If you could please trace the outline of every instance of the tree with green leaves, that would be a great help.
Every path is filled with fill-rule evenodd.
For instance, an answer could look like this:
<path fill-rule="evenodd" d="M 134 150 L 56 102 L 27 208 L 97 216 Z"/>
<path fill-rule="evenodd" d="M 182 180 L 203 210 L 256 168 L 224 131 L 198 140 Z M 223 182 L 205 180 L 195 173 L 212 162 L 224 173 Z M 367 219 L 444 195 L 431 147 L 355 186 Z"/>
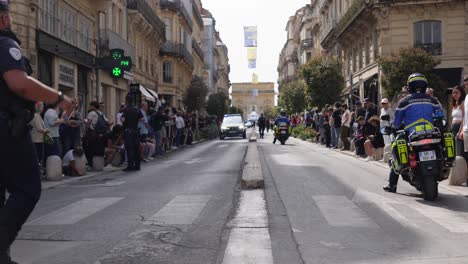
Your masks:
<path fill-rule="evenodd" d="M 398 54 L 393 54 L 389 56 L 381 58 L 378 61 L 383 73 L 382 80 L 382 84 L 385 91 L 385 96 L 388 98 L 394 98 L 401 90 L 401 88 L 407 84 L 407 80 L 410 74 L 417 72 L 424 74 L 428 80 L 429 84 L 429 87 L 433 88 L 436 96 L 440 98 L 445 98 L 443 86 L 443 82 L 438 75 L 433 72 L 434 67 L 440 64 L 440 60 L 436 59 L 430 54 L 423 50 L 418 48 L 410 48 L 408 49 L 401 49 Z"/>
<path fill-rule="evenodd" d="M 238 108 L 234 106 L 230 106 L 232 107 L 229 107 L 227 113 L 230 114 L 239 114 L 243 115 L 243 113 L 242 109 Z"/>
<path fill-rule="evenodd" d="M 307 88 L 306 83 L 302 80 L 297 80 L 287 84 L 282 88 L 281 93 L 279 99 L 279 105 L 289 114 L 293 114 L 302 112 L 306 108 L 307 104 L 305 97 L 305 93 Z"/>
<path fill-rule="evenodd" d="M 192 112 L 195 111 L 202 109 L 205 105 L 206 95 L 207 97 L 208 92 L 208 88 L 203 79 L 197 76 L 193 76 L 191 83 L 184 96 L 183 102 L 186 107 L 188 112 Z"/>
<path fill-rule="evenodd" d="M 225 93 L 219 92 L 220 93 L 211 94 L 208 99 L 206 109 L 209 115 L 215 115 L 219 117 L 223 117 L 226 112 L 228 107 L 227 103 L 229 99 L 227 95 Z"/>
<path fill-rule="evenodd" d="M 340 62 L 332 57 L 318 56 L 313 59 L 309 62 L 301 67 L 300 71 L 300 75 L 306 83 L 306 87 L 305 96 L 309 107 L 314 106 L 321 108 L 328 104 L 332 104 L 340 100 L 340 94 L 344 87 L 344 79 Z"/>
<path fill-rule="evenodd" d="M 263 111 L 265 118 L 272 119 L 274 119 L 279 116 L 281 107 L 280 106 L 279 106 L 272 107 L 268 107 Z"/>

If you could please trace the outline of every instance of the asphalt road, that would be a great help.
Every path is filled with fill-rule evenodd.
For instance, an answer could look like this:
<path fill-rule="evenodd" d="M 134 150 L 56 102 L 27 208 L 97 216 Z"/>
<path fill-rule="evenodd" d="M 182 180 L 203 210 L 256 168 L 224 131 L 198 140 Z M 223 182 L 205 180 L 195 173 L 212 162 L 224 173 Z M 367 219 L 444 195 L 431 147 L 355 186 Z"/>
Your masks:
<path fill-rule="evenodd" d="M 117 172 L 89 178 L 45 190 L 40 203 L 21 233 L 13 248 L 13 254 L 20 263 L 49 264 L 144 264 L 148 263 L 222 264 L 231 234 L 230 222 L 238 209 L 239 179 L 247 145 L 247 140 L 236 139 L 222 141 L 216 140 L 189 147 L 171 154 L 164 159 L 145 164 L 141 172 L 135 173 Z M 382 163 L 365 161 L 340 152 L 291 138 L 285 146 L 273 145 L 271 132 L 263 139 L 258 139 L 258 147 L 265 180 L 265 193 L 271 250 L 275 264 L 344 264 L 415 264 L 468 264 L 468 191 L 466 187 L 451 187 L 441 183 L 437 202 L 425 202 L 416 190 L 403 181 L 399 183 L 397 194 L 384 193 L 381 188 L 387 182 L 388 168 Z M 242 248 L 230 254 L 242 254 Z M 238 244 L 242 238 L 237 236 Z"/>
<path fill-rule="evenodd" d="M 350 263 L 388 264 L 392 263 L 413 264 L 468 263 L 468 199 L 462 194 L 467 192 L 462 186 L 454 192 L 448 187 L 439 188 L 440 195 L 436 202 L 425 202 L 416 190 L 405 182 L 400 181 L 397 194 L 384 193 L 381 188 L 386 184 L 389 169 L 382 163 L 365 161 L 315 144 L 294 139 L 290 139 L 285 146 L 272 144 L 271 134 L 259 140 L 259 150 L 263 156 L 263 164 L 266 183 L 267 204 L 270 217 L 270 232 L 275 263 L 308 263 L 313 264 L 330 263 L 337 264 Z"/>
<path fill-rule="evenodd" d="M 39 204 L 20 234 L 12 249 L 12 254 L 19 263 L 50 264 L 73 264 L 83 263 L 100 264 L 193 263 L 219 263 L 222 259 L 227 237 L 225 224 L 231 219 L 236 206 L 240 173 L 247 146 L 247 140 L 235 139 L 222 141 L 216 140 L 203 143 L 172 153 L 165 158 L 143 165 L 142 170 L 136 173 L 117 172 L 94 177 L 44 190 Z"/>

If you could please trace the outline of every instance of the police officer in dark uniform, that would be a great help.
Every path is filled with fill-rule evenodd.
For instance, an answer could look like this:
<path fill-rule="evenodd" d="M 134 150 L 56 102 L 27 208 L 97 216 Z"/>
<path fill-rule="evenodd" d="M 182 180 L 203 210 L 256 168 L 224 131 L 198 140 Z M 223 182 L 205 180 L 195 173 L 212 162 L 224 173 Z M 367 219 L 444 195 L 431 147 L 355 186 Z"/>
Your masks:
<path fill-rule="evenodd" d="M 128 94 L 126 98 L 127 105 L 122 115 L 121 120 L 123 124 L 124 131 L 124 135 L 125 147 L 127 154 L 128 166 L 123 171 L 133 171 L 140 170 L 140 135 L 138 129 L 138 123 L 143 117 L 141 112 L 133 103 L 133 98 L 132 94 Z"/>
<path fill-rule="evenodd" d="M 39 199 L 41 191 L 41 184 L 37 158 L 27 125 L 33 117 L 34 111 L 34 102 L 38 101 L 58 105 L 67 112 L 71 112 L 73 104 L 70 98 L 28 76 L 32 72 L 28 61 L 23 55 L 20 47 L 20 43 L 11 29 L 11 24 L 8 9 L 9 9 L 7 0 L 0 0 L 0 127 L 0 184 L 10 194 L 3 207 L 0 207 L 0 263 L 5 264 L 13 263 L 8 254 L 9 247 L 15 239 L 19 231 L 31 213 Z"/>

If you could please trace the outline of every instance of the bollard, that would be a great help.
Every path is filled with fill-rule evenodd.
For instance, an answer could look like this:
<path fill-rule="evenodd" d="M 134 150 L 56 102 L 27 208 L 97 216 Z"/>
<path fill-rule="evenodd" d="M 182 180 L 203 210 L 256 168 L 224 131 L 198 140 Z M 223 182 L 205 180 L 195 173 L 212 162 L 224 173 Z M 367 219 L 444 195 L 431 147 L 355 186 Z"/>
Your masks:
<path fill-rule="evenodd" d="M 98 171 L 102 171 L 104 167 L 104 157 L 100 156 L 94 156 L 93 159 L 93 170 Z"/>
<path fill-rule="evenodd" d="M 467 166 L 466 162 L 464 158 L 460 156 L 456 156 L 455 163 L 453 167 L 451 169 L 449 176 L 449 184 L 457 186 L 461 185 L 467 181 Z"/>
<path fill-rule="evenodd" d="M 59 181 L 63 179 L 62 162 L 62 161 L 59 156 L 53 155 L 54 156 L 49 156 L 46 161 L 46 175 L 47 175 L 46 179 L 49 181 Z"/>
<path fill-rule="evenodd" d="M 392 156 L 392 153 L 391 146 L 392 145 L 389 144 L 385 145 L 385 146 L 383 150 L 384 151 L 383 156 L 383 161 L 386 163 L 388 163 Z"/>
<path fill-rule="evenodd" d="M 86 159 L 84 155 L 81 157 L 75 157 L 75 165 L 77 169 L 77 170 L 81 175 L 85 175 L 86 173 Z"/>
<path fill-rule="evenodd" d="M 350 150 L 351 152 L 355 152 L 355 144 L 354 140 L 350 140 Z"/>

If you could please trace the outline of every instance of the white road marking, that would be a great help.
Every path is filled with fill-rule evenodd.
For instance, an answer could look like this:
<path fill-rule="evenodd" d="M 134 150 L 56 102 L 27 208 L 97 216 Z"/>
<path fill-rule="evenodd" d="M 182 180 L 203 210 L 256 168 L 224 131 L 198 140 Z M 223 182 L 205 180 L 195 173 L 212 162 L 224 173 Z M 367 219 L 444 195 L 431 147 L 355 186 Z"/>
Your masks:
<path fill-rule="evenodd" d="M 367 191 L 362 189 L 358 189 L 353 197 L 352 201 L 356 203 L 372 203 L 379 207 L 391 217 L 393 218 L 402 225 L 406 227 L 419 228 L 416 224 L 412 222 L 402 214 L 394 208 L 391 204 L 398 204 L 402 203 L 397 201 L 378 194 Z"/>
<path fill-rule="evenodd" d="M 86 218 L 97 212 L 102 210 L 111 205 L 123 199 L 123 197 L 112 197 L 108 198 L 91 198 L 83 199 L 70 205 L 45 215 L 27 223 L 26 225 L 67 225 L 74 224 L 85 218 Z"/>
<path fill-rule="evenodd" d="M 432 205 L 420 204 L 412 203 L 410 206 L 415 209 L 420 213 L 443 227 L 453 233 L 468 233 L 468 219 L 462 216 L 458 213 L 456 213 L 448 209 L 441 207 L 436 206 L 438 205 L 430 206 Z"/>
<path fill-rule="evenodd" d="M 190 225 L 197 219 L 199 215 L 210 199 L 212 197 L 209 195 L 179 195 L 174 198 L 159 211 L 145 222 L 145 224 L 150 224 L 154 223 L 170 225 Z"/>
<path fill-rule="evenodd" d="M 255 264 L 273 264 L 273 259 L 268 224 L 268 217 L 266 209 L 266 204 L 263 190 L 247 190 L 241 192 L 241 198 L 240 205 L 235 218 L 231 221 L 230 226 L 234 227 L 231 231 L 230 236 L 223 260 L 223 264 L 236 264 L 240 263 L 244 264 L 248 263 Z"/>
<path fill-rule="evenodd" d="M 226 144 L 222 144 L 222 145 L 217 146 L 217 148 L 224 148 L 230 146 Z"/>
<path fill-rule="evenodd" d="M 194 159 L 183 162 L 186 164 L 190 164 L 188 165 L 193 164 L 200 163 L 204 161 L 203 159 L 198 158 L 194 158 Z"/>
<path fill-rule="evenodd" d="M 319 195 L 317 196 L 313 196 L 313 198 L 316 203 L 322 214 L 325 218 L 330 226 L 345 227 L 358 227 L 375 228 L 379 228 L 377 224 L 373 220 L 369 218 L 365 212 L 364 212 L 352 202 L 344 196 L 332 195 Z"/>
<path fill-rule="evenodd" d="M 127 182 L 125 181 L 108 181 L 110 182 L 94 184 L 84 185 L 67 185 L 57 186 L 60 188 L 74 188 L 91 187 L 114 187 L 119 186 Z"/>

